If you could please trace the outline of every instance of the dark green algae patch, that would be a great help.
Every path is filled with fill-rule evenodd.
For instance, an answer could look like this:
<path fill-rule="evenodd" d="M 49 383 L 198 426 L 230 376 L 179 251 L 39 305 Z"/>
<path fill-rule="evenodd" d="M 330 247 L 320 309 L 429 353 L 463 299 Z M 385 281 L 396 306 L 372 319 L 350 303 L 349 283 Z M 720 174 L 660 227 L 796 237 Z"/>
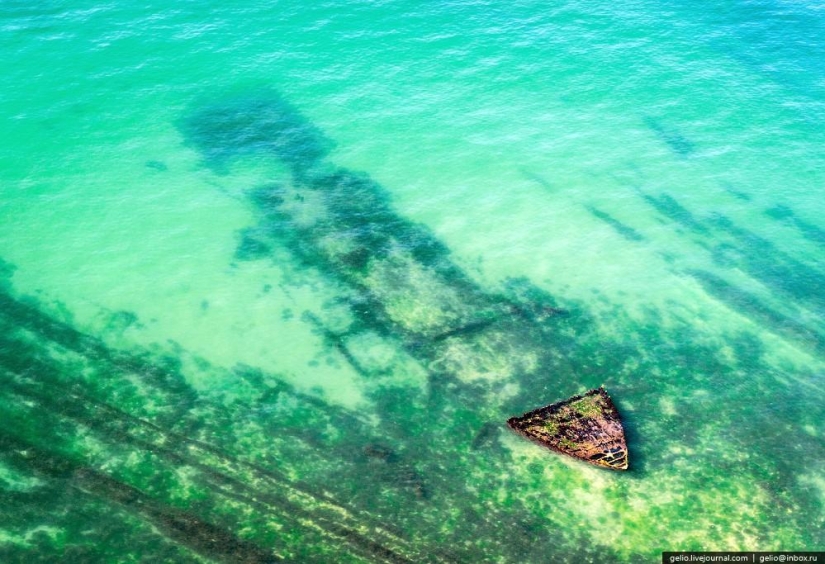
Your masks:
<path fill-rule="evenodd" d="M 29 537 L 28 545 L 5 545 L 0 553 L 10 562 L 25 554 L 45 562 L 67 554 L 94 561 L 129 554 L 136 562 L 155 557 L 179 561 L 241 562 L 292 561 L 414 562 L 471 561 L 480 554 L 540 562 L 547 550 L 534 548 L 534 543 L 574 538 L 558 550 L 558 562 L 632 558 L 603 548 L 581 548 L 571 523 L 540 518 L 521 498 L 533 490 L 552 497 L 538 482 L 529 486 L 512 466 L 520 462 L 483 418 L 489 407 L 465 404 L 460 390 L 430 389 L 427 397 L 412 389 L 381 389 L 374 392 L 375 412 L 383 422 L 377 428 L 353 413 L 297 392 L 287 384 L 250 367 L 237 367 L 238 386 L 246 392 L 232 402 L 194 392 L 174 364 L 151 353 L 115 351 L 39 310 L 35 303 L 3 294 L 2 317 L 3 417 L 1 465 L 37 482 L 22 489 L 3 488 L 4 531 L 46 529 Z M 450 521 L 449 536 L 456 544 L 467 535 L 484 535 L 484 545 L 446 552 L 438 538 L 445 533 L 439 519 L 457 510 L 462 518 Z M 513 495 L 507 504 L 484 505 L 485 496 L 467 491 L 465 479 L 472 474 L 474 486 Z M 641 468 L 679 460 L 649 452 Z M 553 463 L 550 457 L 533 470 L 541 476 Z M 513 474 L 502 484 L 500 472 L 508 467 Z"/>
<path fill-rule="evenodd" d="M 620 397 L 647 405 L 655 398 L 673 401 L 691 391 L 685 405 L 708 402 L 707 409 L 728 412 L 711 425 L 732 436 L 751 433 L 721 402 L 753 398 L 758 413 L 758 393 L 786 385 L 781 373 L 759 354 L 753 357 L 755 339 L 745 332 L 726 336 L 724 344 L 695 330 L 690 324 L 650 307 L 645 319 L 630 318 L 620 308 L 595 316 L 582 304 L 564 303 L 524 279 L 508 280 L 498 289 L 482 288 L 452 261 L 448 250 L 424 227 L 400 217 L 392 207 L 388 193 L 366 175 L 335 166 L 323 158 L 313 156 L 301 161 L 287 159 L 289 173 L 274 183 L 250 190 L 250 203 L 260 219 L 253 231 L 267 244 L 286 249 L 305 266 L 320 270 L 341 287 L 342 299 L 350 305 L 354 321 L 345 330 L 325 331 L 325 339 L 348 359 L 345 349 L 350 337 L 369 330 L 401 346 L 409 356 L 426 368 L 429 376 L 424 410 L 430 420 L 463 422 L 470 405 L 476 408 L 472 445 L 489 444 L 489 424 L 536 403 L 536 397 L 558 396 L 558 389 L 580 390 L 599 382 L 615 382 L 622 387 Z M 208 116 L 195 111 L 188 126 L 219 147 L 238 135 L 214 127 Z M 316 128 L 291 129 L 295 147 L 326 145 Z M 414 442 L 419 434 L 428 440 L 440 435 L 434 426 L 418 419 L 418 425 L 403 426 L 409 435 L 404 440 Z M 706 228 L 673 200 L 677 217 L 703 232 Z M 646 475 L 654 448 L 641 448 L 637 473 Z M 698 436 L 689 416 L 677 426 L 685 436 Z M 383 417 L 388 426 L 397 427 L 401 412 L 395 403 L 393 411 Z M 243 101 L 225 106 L 225 111 L 249 115 Z M 380 414 L 387 404 L 381 389 L 373 393 Z M 756 428 L 776 414 L 751 414 Z M 458 434 L 442 443 L 464 450 Z M 798 405 L 797 395 L 779 393 L 789 405 Z M 638 437 L 638 420 L 629 423 L 629 437 Z M 698 396 L 704 390 L 713 390 L 714 398 Z M 263 153 L 279 158 L 281 148 Z M 389 388 L 392 398 L 406 393 Z M 284 123 L 298 122 L 298 118 L 284 117 Z M 402 407 L 416 405 L 397 398 Z M 716 387 L 727 389 L 730 394 L 718 394 Z M 801 381 L 810 379 L 801 369 Z M 762 379 L 752 380 L 754 369 Z M 295 112 L 278 101 L 284 111 Z M 360 366 L 353 369 L 369 377 Z"/>
<path fill-rule="evenodd" d="M 206 362 L 191 363 L 185 350 L 118 349 L 71 322 L 58 319 L 47 304 L 17 295 L 7 282 L 0 296 L 0 359 L 2 432 L 0 502 L 4 539 L 0 559 L 52 562 L 69 553 L 88 560 L 211 562 L 476 562 L 633 562 L 657 558 L 668 538 L 682 538 L 680 549 L 814 547 L 825 531 L 818 498 L 798 480 L 820 475 L 825 453 L 820 439 L 801 430 L 818 424 L 822 398 L 805 384 L 815 376 L 798 367 L 776 367 L 760 338 L 746 332 L 719 337 L 654 307 L 632 317 L 618 305 L 591 311 L 586 304 L 560 300 L 525 279 L 512 279 L 493 289 L 482 287 L 453 262 L 448 249 L 425 228 L 398 216 L 386 191 L 366 175 L 337 167 L 325 160 L 330 146 L 319 131 L 280 98 L 263 94 L 205 106 L 181 122 L 181 130 L 209 164 L 229 175 L 233 159 L 255 154 L 280 162 L 287 171 L 265 186 L 250 189 L 248 203 L 259 218 L 241 255 L 248 261 L 286 250 L 305 268 L 321 271 L 351 315 L 347 324 L 305 315 L 329 350 L 362 379 L 370 403 L 357 413 L 298 391 L 281 377 L 249 366 L 234 367 L 234 392 L 195 390 L 188 371 L 222 371 Z M 603 382 L 611 388 L 624 415 L 633 470 L 615 475 L 563 460 L 511 439 L 501 422 L 545 399 L 577 393 Z M 366 334 L 384 341 L 427 374 L 425 386 L 409 385 L 366 363 L 358 344 Z"/>
<path fill-rule="evenodd" d="M 220 398 L 201 397 L 187 385 L 179 369 L 148 353 L 140 355 L 111 351 L 100 342 L 43 313 L 33 305 L 2 294 L 1 364 L 5 396 L 2 403 L 5 425 L 0 437 L 2 465 L 36 480 L 29 502 L 45 501 L 38 495 L 43 488 L 61 489 L 65 494 L 40 507 L 56 518 L 45 520 L 45 530 L 54 534 L 35 536 L 37 553 L 45 562 L 66 551 L 92 559 L 105 559 L 107 549 L 127 550 L 136 562 L 156 556 L 183 561 L 252 562 L 299 561 L 324 561 L 324 553 L 346 561 L 410 562 L 419 560 L 410 546 L 366 516 L 354 516 L 323 493 L 301 485 L 283 475 L 284 465 L 226 450 L 236 440 L 253 441 L 257 424 L 268 423 L 269 429 L 258 429 L 260 445 L 257 455 L 288 455 L 290 460 L 310 461 L 317 445 L 301 435 L 304 425 L 358 429 L 358 418 L 295 392 L 285 383 L 251 392 L 252 401 L 227 406 Z M 114 525 L 99 528 L 100 506 L 124 518 L 120 543 L 110 537 Z M 4 520 L 5 529 L 26 528 L 27 511 Z M 31 542 L 2 547 L 9 557 L 32 549 Z M 78 516 L 89 515 L 83 535 L 76 535 Z M 292 407 L 288 417 L 276 417 L 279 401 Z M 25 503 L 27 493 L 3 491 L 3 495 Z M 280 453 L 268 435 L 290 441 Z M 249 410 L 259 416 L 262 409 L 271 409 L 272 419 L 242 415 Z M 257 531 L 254 541 L 237 532 L 249 529 Z M 369 445 L 369 435 L 350 439 Z M 44 514 L 38 513 L 38 525 L 44 525 Z"/>

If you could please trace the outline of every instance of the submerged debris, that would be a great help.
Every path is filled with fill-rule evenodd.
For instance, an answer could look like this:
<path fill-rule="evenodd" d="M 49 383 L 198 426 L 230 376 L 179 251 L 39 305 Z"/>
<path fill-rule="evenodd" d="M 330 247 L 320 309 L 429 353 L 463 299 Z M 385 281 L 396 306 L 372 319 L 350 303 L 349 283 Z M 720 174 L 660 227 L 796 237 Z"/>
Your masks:
<path fill-rule="evenodd" d="M 370 443 L 362 449 L 364 455 L 370 459 L 388 463 L 394 463 L 399 460 L 399 456 L 394 450 L 387 446 L 379 443 Z"/>
<path fill-rule="evenodd" d="M 624 432 L 618 412 L 605 390 L 601 387 L 566 400 L 549 405 L 508 420 L 508 425 L 517 432 L 537 443 L 556 451 L 585 461 L 595 465 L 617 470 L 626 470 L 628 466 L 627 450 Z"/>

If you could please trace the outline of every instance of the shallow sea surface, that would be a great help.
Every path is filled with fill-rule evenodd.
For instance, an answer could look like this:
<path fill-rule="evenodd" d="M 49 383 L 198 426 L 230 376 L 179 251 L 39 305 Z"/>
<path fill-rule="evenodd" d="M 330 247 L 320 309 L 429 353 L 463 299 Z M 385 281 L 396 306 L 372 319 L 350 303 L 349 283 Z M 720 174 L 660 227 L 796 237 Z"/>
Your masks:
<path fill-rule="evenodd" d="M 0 562 L 656 562 L 664 550 L 823 550 L 825 523 L 825 5 L 818 1 L 722 1 L 711 5 L 671 1 L 251 1 L 117 2 L 0 0 L 0 303 Z M 610 472 L 545 451 L 508 431 L 506 418 L 604 384 L 624 418 L 630 453 L 629 472 Z"/>

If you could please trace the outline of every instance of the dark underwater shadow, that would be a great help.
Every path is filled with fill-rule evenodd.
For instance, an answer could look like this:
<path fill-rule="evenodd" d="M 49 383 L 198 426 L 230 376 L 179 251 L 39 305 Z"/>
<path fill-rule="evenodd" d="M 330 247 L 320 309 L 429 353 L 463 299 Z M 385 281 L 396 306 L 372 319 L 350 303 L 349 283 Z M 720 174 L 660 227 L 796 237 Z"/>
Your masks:
<path fill-rule="evenodd" d="M 184 117 L 175 124 L 184 136 L 187 145 L 198 151 L 202 155 L 203 164 L 219 174 L 226 174 L 231 160 L 238 157 L 257 154 L 271 156 L 286 164 L 294 174 L 299 175 L 326 156 L 335 145 L 293 106 L 272 89 L 256 88 L 240 94 L 231 94 L 205 102 L 196 99 L 183 113 Z"/>

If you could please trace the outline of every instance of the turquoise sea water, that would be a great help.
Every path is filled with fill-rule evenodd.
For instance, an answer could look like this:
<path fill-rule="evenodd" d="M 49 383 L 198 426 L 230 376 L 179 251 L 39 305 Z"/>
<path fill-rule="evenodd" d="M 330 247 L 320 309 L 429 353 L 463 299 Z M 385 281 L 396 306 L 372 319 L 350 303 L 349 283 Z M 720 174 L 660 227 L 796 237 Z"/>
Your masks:
<path fill-rule="evenodd" d="M 677 2 L 250 2 L 114 3 L 0 0 L 0 120 L 0 303 L 0 562 L 656 562 L 664 550 L 823 550 L 825 534 L 825 8 L 820 2 L 734 1 L 705 5 Z M 632 469 L 616 474 L 546 452 L 507 431 L 505 419 L 604 383 L 625 419 Z"/>

